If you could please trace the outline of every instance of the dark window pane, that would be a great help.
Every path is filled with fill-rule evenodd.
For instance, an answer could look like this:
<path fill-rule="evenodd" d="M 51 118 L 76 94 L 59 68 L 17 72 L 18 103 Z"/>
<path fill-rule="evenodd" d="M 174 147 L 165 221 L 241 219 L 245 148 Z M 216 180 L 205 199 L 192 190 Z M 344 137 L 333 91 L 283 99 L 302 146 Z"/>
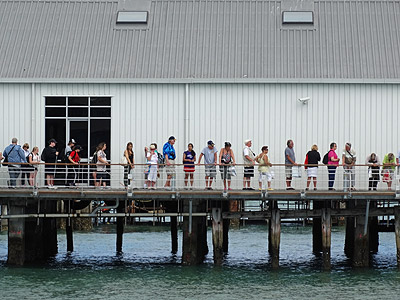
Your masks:
<path fill-rule="evenodd" d="M 97 120 L 91 120 L 90 123 L 90 154 L 88 155 L 92 156 L 98 144 L 102 142 L 106 142 L 107 148 L 105 152 L 107 156 L 107 159 L 110 159 L 111 151 L 111 146 L 110 142 L 111 130 L 110 131 L 111 123 L 111 119 L 101 120 L 95 119 Z"/>
<path fill-rule="evenodd" d="M 91 108 L 91 112 L 90 113 L 91 117 L 111 117 L 111 109 L 109 108 Z"/>
<path fill-rule="evenodd" d="M 111 106 L 111 98 L 109 97 L 91 97 L 90 100 L 90 105 L 93 106 Z"/>
<path fill-rule="evenodd" d="M 48 146 L 48 141 L 53 138 L 57 141 L 57 142 L 56 146 L 58 151 L 60 151 L 65 148 L 66 132 L 66 120 L 64 119 L 47 119 L 45 122 L 45 138 L 44 145 Z M 41 154 L 43 149 L 39 149 Z"/>
<path fill-rule="evenodd" d="M 68 105 L 71 106 L 88 106 L 88 98 L 86 97 L 68 97 Z"/>
<path fill-rule="evenodd" d="M 66 145 L 66 119 L 47 119 L 45 122 L 45 138 L 44 145 L 48 147 L 48 141 L 53 138 L 57 141 L 56 147 L 57 151 L 61 153 L 58 157 L 58 162 L 60 162 L 62 155 Z M 65 185 L 65 171 L 62 167 L 57 167 L 55 173 L 55 185 Z M 43 149 L 39 149 L 39 154 L 42 154 Z"/>
<path fill-rule="evenodd" d="M 70 127 L 70 138 L 75 140 L 77 143 L 77 145 L 79 145 L 83 148 L 79 155 L 82 159 L 87 159 L 88 157 L 88 121 L 70 121 L 69 125 Z"/>
<path fill-rule="evenodd" d="M 66 109 L 64 108 L 51 108 L 47 107 L 45 110 L 45 113 L 46 117 L 65 117 L 66 115 Z"/>
<path fill-rule="evenodd" d="M 50 105 L 65 106 L 66 104 L 66 98 L 64 97 L 46 97 L 45 101 L 45 105 Z"/>
<path fill-rule="evenodd" d="M 71 117 L 87 117 L 88 115 L 88 109 L 86 108 L 68 108 L 68 116 Z"/>

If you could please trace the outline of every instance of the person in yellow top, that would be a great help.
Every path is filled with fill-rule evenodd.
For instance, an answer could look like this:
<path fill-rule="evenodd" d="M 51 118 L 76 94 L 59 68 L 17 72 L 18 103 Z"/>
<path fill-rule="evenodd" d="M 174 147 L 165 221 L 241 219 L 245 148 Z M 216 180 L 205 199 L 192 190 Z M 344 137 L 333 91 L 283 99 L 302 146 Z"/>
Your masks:
<path fill-rule="evenodd" d="M 267 179 L 268 187 L 269 192 L 270 191 L 274 189 L 271 188 L 271 183 L 273 176 L 270 168 L 272 165 L 268 157 L 268 146 L 263 146 L 261 150 L 262 151 L 255 159 L 255 161 L 259 164 L 258 168 L 259 174 L 259 190 L 262 190 L 262 184 L 265 179 Z"/>
<path fill-rule="evenodd" d="M 395 157 L 393 153 L 389 153 L 385 155 L 382 163 L 383 165 L 382 172 L 383 176 L 383 182 L 386 182 L 388 186 L 388 190 L 391 190 L 391 187 L 395 169 L 396 167 L 396 162 Z"/>

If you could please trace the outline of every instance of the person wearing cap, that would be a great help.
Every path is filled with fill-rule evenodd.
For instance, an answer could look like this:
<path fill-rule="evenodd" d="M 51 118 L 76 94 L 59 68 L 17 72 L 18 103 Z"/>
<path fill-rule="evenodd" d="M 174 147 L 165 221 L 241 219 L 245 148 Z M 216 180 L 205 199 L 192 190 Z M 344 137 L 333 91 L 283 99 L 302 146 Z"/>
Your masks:
<path fill-rule="evenodd" d="M 54 184 L 54 180 L 55 172 L 56 168 L 54 164 L 57 162 L 57 157 L 59 153 L 56 149 L 55 147 L 57 142 L 55 139 L 50 139 L 48 143 L 49 145 L 45 148 L 43 150 L 41 156 L 41 160 L 45 162 L 46 163 L 45 168 L 45 176 L 47 185 L 49 189 L 55 189 Z"/>
<path fill-rule="evenodd" d="M 342 165 L 344 169 L 343 178 L 343 187 L 346 191 L 349 187 L 350 190 L 355 190 L 355 167 L 354 167 L 356 160 L 356 154 L 352 147 L 351 143 L 347 142 L 345 145 L 345 149 L 343 150 L 342 157 Z"/>
<path fill-rule="evenodd" d="M 172 177 L 175 177 L 175 164 L 176 154 L 174 146 L 176 140 L 174 136 L 170 136 L 168 140 L 169 141 L 165 143 L 163 147 L 163 154 L 165 158 L 166 170 L 167 176 L 167 180 L 164 187 L 168 189 L 171 187 L 171 181 Z"/>
<path fill-rule="evenodd" d="M 209 140 L 207 143 L 207 147 L 203 148 L 199 157 L 198 164 L 199 166 L 203 156 L 204 156 L 205 172 L 205 185 L 206 185 L 205 189 L 207 190 L 211 190 L 212 188 L 212 184 L 213 180 L 216 176 L 217 154 L 218 150 L 217 150 L 213 141 Z"/>
<path fill-rule="evenodd" d="M 68 159 L 68 163 L 73 165 L 68 165 L 68 175 L 66 185 L 72 187 L 76 186 L 76 182 L 79 176 L 79 164 L 80 160 L 79 153 L 82 149 L 81 145 L 77 145 L 73 147 L 73 151 L 69 154 Z"/>
<path fill-rule="evenodd" d="M 73 139 L 71 139 L 68 143 L 65 149 L 64 154 L 65 156 L 68 152 L 72 152 L 73 150 L 74 145 L 75 147 L 76 141 Z"/>
<path fill-rule="evenodd" d="M 9 185 L 10 188 L 15 188 L 16 186 L 16 181 L 19 176 L 21 171 L 21 167 L 20 163 L 25 163 L 26 159 L 25 154 L 20 145 L 17 144 L 18 142 L 17 138 L 13 138 L 11 144 L 5 148 L 3 152 L 6 162 L 8 162 L 8 169 L 10 178 Z M 19 163 L 14 165 L 12 163 Z"/>
<path fill-rule="evenodd" d="M 150 146 L 150 151 L 146 153 L 146 158 L 149 164 L 148 181 L 148 189 L 156 189 L 155 185 L 156 185 L 157 178 L 158 162 L 158 155 L 156 151 L 156 146 L 152 143 Z"/>
<path fill-rule="evenodd" d="M 253 188 L 251 188 L 251 178 L 254 177 L 255 154 L 251 149 L 252 143 L 253 142 L 249 139 L 244 142 L 245 146 L 243 150 L 243 161 L 245 166 L 244 168 L 243 189 L 244 190 L 253 190 Z"/>

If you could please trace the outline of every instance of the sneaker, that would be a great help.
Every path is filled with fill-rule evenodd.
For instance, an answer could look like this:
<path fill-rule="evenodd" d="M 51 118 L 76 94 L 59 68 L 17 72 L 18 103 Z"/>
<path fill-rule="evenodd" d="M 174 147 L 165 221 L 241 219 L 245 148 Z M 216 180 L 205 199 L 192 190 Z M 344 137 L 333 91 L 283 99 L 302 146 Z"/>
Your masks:
<path fill-rule="evenodd" d="M 308 191 L 309 189 L 310 188 L 306 188 L 305 191 Z"/>
<path fill-rule="evenodd" d="M 229 191 L 233 190 L 231 189 L 233 188 L 228 188 Z"/>
<path fill-rule="evenodd" d="M 253 188 L 247 188 L 247 190 L 256 190 Z"/>
<path fill-rule="evenodd" d="M 288 188 L 285 189 L 287 190 L 296 190 L 292 187 L 288 187 Z"/>
<path fill-rule="evenodd" d="M 268 188 L 268 191 L 273 191 L 275 189 L 271 188 Z"/>

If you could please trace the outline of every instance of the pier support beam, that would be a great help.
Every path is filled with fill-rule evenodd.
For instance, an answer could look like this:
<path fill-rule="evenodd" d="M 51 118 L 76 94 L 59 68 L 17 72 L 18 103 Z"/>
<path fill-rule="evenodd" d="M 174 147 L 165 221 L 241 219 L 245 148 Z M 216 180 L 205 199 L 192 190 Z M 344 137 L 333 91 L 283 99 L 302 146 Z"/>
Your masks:
<path fill-rule="evenodd" d="M 319 217 L 314 217 L 313 220 L 312 230 L 313 238 L 313 253 L 317 255 L 321 255 L 319 254 L 323 251 L 322 240 L 322 225 L 321 218 Z M 313 208 L 314 210 L 323 208 L 324 206 L 323 202 L 321 201 L 313 201 Z"/>
<path fill-rule="evenodd" d="M 178 250 L 178 227 L 177 218 L 176 216 L 174 217 L 170 217 L 171 233 L 171 253 L 176 254 Z"/>
<path fill-rule="evenodd" d="M 221 208 L 212 208 L 212 234 L 213 246 L 214 264 L 219 265 L 223 264 L 222 263 L 223 257 L 223 227 L 222 212 Z"/>
<path fill-rule="evenodd" d="M 122 251 L 123 238 L 124 226 L 124 217 L 117 217 L 117 222 L 116 227 L 117 225 L 117 230 L 116 249 L 117 253 L 121 253 Z M 117 209 L 117 213 L 124 213 L 124 208 L 121 202 L 119 206 Z"/>
<path fill-rule="evenodd" d="M 364 216 L 355 218 L 356 224 L 354 234 L 354 243 L 353 266 L 356 267 L 369 267 L 369 259 L 370 255 L 369 250 L 369 242 L 368 225 L 369 224 L 365 224 L 366 221 Z M 366 225 L 367 225 L 367 233 L 365 234 L 364 230 Z M 368 219 L 367 222 L 368 223 Z"/>
<path fill-rule="evenodd" d="M 324 209 L 323 212 L 321 221 L 322 225 L 321 224 L 322 234 L 322 250 L 323 266 L 324 270 L 330 270 L 331 268 L 331 217 L 331 213 L 330 209 Z"/>
<path fill-rule="evenodd" d="M 379 244 L 379 238 L 378 217 L 370 217 L 369 232 L 369 243 L 370 253 L 376 254 L 378 252 Z M 371 201 L 370 206 L 371 204 L 370 208 L 377 208 L 377 202 L 375 201 Z"/>
<path fill-rule="evenodd" d="M 395 207 L 395 237 L 396 241 L 397 257 L 397 265 L 400 270 L 400 207 L 398 206 L 399 207 Z"/>
<path fill-rule="evenodd" d="M 281 223 L 280 214 L 280 210 L 278 209 L 273 209 L 271 212 L 271 217 L 269 231 L 269 251 L 271 259 L 272 264 L 272 268 L 277 269 L 275 268 L 279 268 L 279 259 L 280 243 Z"/>
<path fill-rule="evenodd" d="M 207 232 L 206 233 L 207 228 L 206 217 L 198 217 L 188 216 L 183 218 L 183 239 L 182 264 L 187 265 L 194 265 L 201 264 L 203 261 L 205 256 L 208 252 L 207 242 L 206 238 Z M 192 213 L 205 212 L 206 208 L 206 200 L 194 199 L 192 200 L 187 200 L 183 202 L 183 212 L 191 214 Z"/>
<path fill-rule="evenodd" d="M 66 222 L 66 229 L 67 247 L 67 252 L 73 252 L 73 230 L 72 221 L 71 219 L 67 219 Z"/>
<path fill-rule="evenodd" d="M 44 261 L 49 257 L 54 255 L 58 252 L 57 241 L 57 228 L 55 218 L 48 218 L 40 219 L 32 218 L 22 219 L 14 218 L 9 220 L 8 237 L 8 264 L 21 266 L 27 263 Z M 39 212 L 44 213 L 56 213 L 56 201 L 48 200 L 43 201 L 38 205 L 37 200 L 13 200 L 9 202 L 10 214 L 26 214 Z"/>

